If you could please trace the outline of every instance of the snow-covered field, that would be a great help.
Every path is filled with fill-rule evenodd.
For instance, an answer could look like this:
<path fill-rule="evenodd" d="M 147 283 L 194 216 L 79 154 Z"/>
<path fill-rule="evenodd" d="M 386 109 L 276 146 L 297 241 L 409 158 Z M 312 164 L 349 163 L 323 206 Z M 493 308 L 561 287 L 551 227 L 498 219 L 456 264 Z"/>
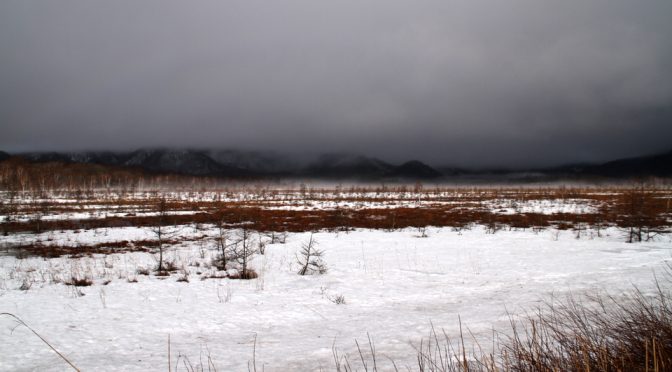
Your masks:
<path fill-rule="evenodd" d="M 217 272 L 208 264 L 215 253 L 215 227 L 181 227 L 179 234 L 205 237 L 168 248 L 167 258 L 183 270 L 165 278 L 137 274 L 137 269 L 156 266 L 156 255 L 140 252 L 77 258 L 19 258 L 0 252 L 0 312 L 16 314 L 82 370 L 146 371 L 167 369 L 169 364 L 185 371 L 185 355 L 191 364 L 207 366 L 209 357 L 218 371 L 246 371 L 254 356 L 259 371 L 333 370 L 332 345 L 349 356 L 354 368 L 358 362 L 356 340 L 363 345 L 371 335 L 383 371 L 392 368 L 386 357 L 394 359 L 398 366 L 414 366 L 416 348 L 422 338 L 428 336 L 432 324 L 455 338 L 459 335 L 458 316 L 477 338 L 490 339 L 493 330 L 508 331 L 508 313 L 520 314 L 553 297 L 602 291 L 617 295 L 638 286 L 646 292 L 652 289 L 654 273 L 661 273 L 672 254 L 670 235 L 637 244 L 626 244 L 623 232 L 615 228 L 603 229 L 601 238 L 588 229 L 577 240 L 575 232 L 549 229 L 539 232 L 502 230 L 490 235 L 481 226 L 459 232 L 446 228 L 427 228 L 427 238 L 420 238 L 416 229 L 391 231 L 365 230 L 314 233 L 329 270 L 323 275 L 299 276 L 295 253 L 310 239 L 310 233 L 289 234 L 285 244 L 266 244 L 265 255 L 256 255 L 252 263 L 260 278 L 251 280 L 201 279 Z M 18 327 L 12 319 L 0 316 L 0 371 L 35 370 L 61 371 L 70 368 L 25 327 Z M 35 238 L 53 244 L 97 244 L 105 241 L 151 239 L 150 229 L 127 227 L 82 231 L 51 231 L 38 236 L 18 234 L 3 238 L 6 243 Z M 93 286 L 75 287 L 62 284 L 73 276 L 93 278 Z M 176 281 L 188 273 L 189 282 Z"/>

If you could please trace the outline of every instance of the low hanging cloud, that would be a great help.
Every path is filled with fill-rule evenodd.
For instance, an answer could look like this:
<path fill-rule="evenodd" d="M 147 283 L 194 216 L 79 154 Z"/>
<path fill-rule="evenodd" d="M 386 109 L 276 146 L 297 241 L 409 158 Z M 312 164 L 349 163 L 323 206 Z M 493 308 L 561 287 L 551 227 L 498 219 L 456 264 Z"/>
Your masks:
<path fill-rule="evenodd" d="M 392 161 L 418 158 L 434 164 L 532 166 L 581 161 L 599 161 L 672 149 L 672 27 L 669 19 L 672 9 L 670 0 L 635 2 L 627 0 L 505 1 L 402 0 L 336 1 L 289 0 L 267 1 L 81 1 L 5 1 L 0 4 L 0 148 L 9 151 L 63 150 L 121 150 L 155 146 L 234 148 L 302 152 L 353 152 L 379 156 Z"/>

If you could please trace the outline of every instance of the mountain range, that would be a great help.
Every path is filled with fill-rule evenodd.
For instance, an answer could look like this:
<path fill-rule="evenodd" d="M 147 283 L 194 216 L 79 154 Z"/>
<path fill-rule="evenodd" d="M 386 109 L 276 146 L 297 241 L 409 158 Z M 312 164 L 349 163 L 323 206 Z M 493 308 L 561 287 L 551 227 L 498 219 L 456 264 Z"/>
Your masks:
<path fill-rule="evenodd" d="M 39 152 L 16 154 L 21 158 L 33 162 L 85 163 L 138 168 L 149 172 L 182 174 L 196 176 L 208 176 L 234 178 L 283 178 L 300 177 L 304 178 L 369 180 L 390 179 L 437 179 L 443 174 L 418 160 L 409 161 L 399 165 L 394 165 L 375 158 L 358 155 L 340 154 L 325 154 L 312 159 L 268 152 L 226 150 L 152 149 L 141 149 L 130 152 Z"/>
<path fill-rule="evenodd" d="M 571 165 L 547 170 L 549 173 L 564 174 L 591 175 L 612 178 L 631 177 L 672 177 L 672 151 L 664 153 L 616 160 L 600 164 L 593 164 Z"/>
<path fill-rule="evenodd" d="M 458 180 L 523 180 L 538 181 L 558 179 L 611 178 L 660 177 L 672 177 L 672 151 L 661 154 L 616 160 L 600 164 L 579 164 L 548 168 L 521 170 L 475 170 L 463 168 L 445 167 L 434 168 L 417 160 L 412 160 L 397 165 L 372 157 L 347 154 L 325 154 L 317 156 L 296 156 L 271 152 L 226 150 L 158 149 L 142 149 L 129 152 L 40 152 L 13 154 L 31 162 L 85 163 L 123 167 L 131 167 L 149 172 L 248 179 L 267 178 L 310 178 L 332 180 L 359 180 L 366 181 L 389 180 L 439 180 L 443 179 Z M 0 151 L 0 161 L 10 158 L 10 154 Z"/>

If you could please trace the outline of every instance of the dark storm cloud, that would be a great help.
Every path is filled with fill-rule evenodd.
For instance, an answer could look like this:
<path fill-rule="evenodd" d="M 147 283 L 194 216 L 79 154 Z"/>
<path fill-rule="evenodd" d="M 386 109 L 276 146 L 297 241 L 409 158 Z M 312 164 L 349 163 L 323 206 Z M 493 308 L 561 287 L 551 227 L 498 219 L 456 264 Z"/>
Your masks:
<path fill-rule="evenodd" d="M 392 160 L 419 158 L 438 164 L 517 166 L 600 160 L 672 149 L 672 34 L 670 1 L 591 0 L 435 1 L 385 0 L 169 1 L 7 1 L 0 2 L 0 149 L 12 151 L 100 149 L 128 149 L 147 146 L 226 147 L 300 151 L 348 151 L 380 156 Z"/>

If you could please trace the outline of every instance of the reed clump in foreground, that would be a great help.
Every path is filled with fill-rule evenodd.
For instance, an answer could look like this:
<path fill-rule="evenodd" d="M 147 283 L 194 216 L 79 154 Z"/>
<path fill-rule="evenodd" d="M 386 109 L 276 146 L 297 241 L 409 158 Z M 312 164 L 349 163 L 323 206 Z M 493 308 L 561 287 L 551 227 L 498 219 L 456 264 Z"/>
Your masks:
<path fill-rule="evenodd" d="M 415 366 L 396 365 L 394 356 L 377 356 L 374 344 L 370 337 L 368 345 L 362 348 L 357 344 L 358 355 L 352 356 L 342 354 L 333 346 L 334 368 L 337 372 L 392 370 L 414 370 L 422 372 L 526 372 L 530 371 L 551 372 L 567 371 L 572 372 L 604 371 L 609 372 L 649 371 L 654 372 L 672 371 L 672 293 L 661 285 L 656 278 L 654 294 L 646 293 L 636 288 L 624 295 L 588 295 L 580 297 L 570 296 L 561 300 L 548 301 L 534 312 L 521 316 L 510 316 L 510 328 L 508 333 L 493 332 L 489 351 L 485 351 L 468 329 L 464 331 L 460 320 L 460 336 L 456 339 L 451 339 L 448 334 L 433 327 L 428 338 L 424 339 L 417 348 L 417 362 Z M 672 277 L 668 271 L 665 282 L 672 285 Z"/>
<path fill-rule="evenodd" d="M 429 339 L 422 342 L 418 350 L 418 370 L 431 372 L 440 371 L 578 371 L 672 371 L 672 306 L 669 289 L 664 289 L 656 279 L 656 292 L 648 296 L 637 288 L 623 296 L 600 295 L 568 298 L 558 301 L 548 302 L 533 313 L 519 318 L 511 317 L 511 333 L 503 337 L 492 353 L 484 353 L 478 344 L 470 352 L 466 350 L 464 336 L 455 344 L 445 334 L 439 335 L 433 329 Z M 668 284 L 672 281 L 668 274 L 667 280 Z"/>

